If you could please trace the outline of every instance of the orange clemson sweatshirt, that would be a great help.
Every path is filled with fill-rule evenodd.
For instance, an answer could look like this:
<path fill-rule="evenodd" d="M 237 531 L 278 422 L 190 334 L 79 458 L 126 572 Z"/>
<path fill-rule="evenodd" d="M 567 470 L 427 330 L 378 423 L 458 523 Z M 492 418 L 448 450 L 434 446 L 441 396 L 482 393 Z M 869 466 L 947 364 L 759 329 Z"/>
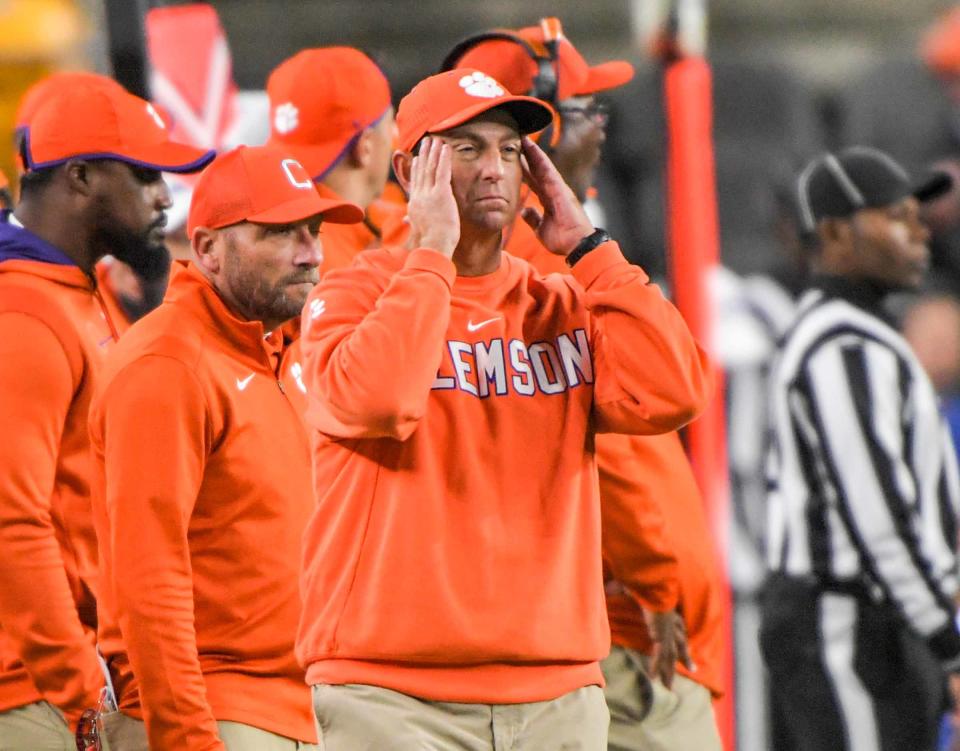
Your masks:
<path fill-rule="evenodd" d="M 310 695 L 292 649 L 300 608 L 297 584 L 301 537 L 312 507 L 308 438 L 278 379 L 281 338 L 279 330 L 265 338 L 261 323 L 239 320 L 225 306 L 211 285 L 193 265 L 177 270 L 163 304 L 132 327 L 117 346 L 91 408 L 90 429 L 95 458 L 94 506 L 100 542 L 102 586 L 100 644 L 112 671 L 122 711 L 144 719 L 152 748 L 197 751 L 222 748 L 215 720 L 237 721 L 301 741 L 316 742 Z"/>
<path fill-rule="evenodd" d="M 73 726 L 84 709 L 95 707 L 104 680 L 95 653 L 96 611 L 96 543 L 89 500 L 91 467 L 87 430 L 88 407 L 106 355 L 116 337 L 93 280 L 60 251 L 28 231 L 0 220 L 0 425 L 6 435 L 0 445 L 0 712 L 44 700 L 58 708 Z"/>
<path fill-rule="evenodd" d="M 304 375 L 314 436 L 314 480 L 318 503 L 306 533 L 301 586 L 304 604 L 296 651 L 311 683 L 368 683 L 431 700 L 490 703 L 548 700 L 588 684 L 603 684 L 597 661 L 610 650 L 601 574 L 600 517 L 593 446 L 595 430 L 651 434 L 676 429 L 702 410 L 710 388 L 706 360 L 678 313 L 640 269 L 627 263 L 616 244 L 608 241 L 576 264 L 572 276 L 540 276 L 528 263 L 504 253 L 493 274 L 458 278 L 453 262 L 432 249 L 387 249 L 364 252 L 350 268 L 329 273 L 312 293 L 303 314 Z"/>

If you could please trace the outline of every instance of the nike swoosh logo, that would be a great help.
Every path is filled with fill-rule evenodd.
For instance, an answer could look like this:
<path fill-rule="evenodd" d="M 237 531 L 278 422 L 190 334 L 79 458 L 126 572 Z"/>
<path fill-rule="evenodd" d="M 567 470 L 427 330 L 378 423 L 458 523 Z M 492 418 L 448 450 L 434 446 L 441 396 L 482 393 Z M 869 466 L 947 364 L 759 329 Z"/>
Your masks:
<path fill-rule="evenodd" d="M 250 375 L 243 379 L 237 378 L 236 383 L 238 390 L 242 391 L 245 390 L 253 378 L 255 374 L 251 373 Z"/>
<path fill-rule="evenodd" d="M 467 328 L 469 332 L 474 332 L 487 325 L 495 321 L 501 320 L 501 316 L 497 316 L 475 324 L 471 321 L 468 321 Z"/>

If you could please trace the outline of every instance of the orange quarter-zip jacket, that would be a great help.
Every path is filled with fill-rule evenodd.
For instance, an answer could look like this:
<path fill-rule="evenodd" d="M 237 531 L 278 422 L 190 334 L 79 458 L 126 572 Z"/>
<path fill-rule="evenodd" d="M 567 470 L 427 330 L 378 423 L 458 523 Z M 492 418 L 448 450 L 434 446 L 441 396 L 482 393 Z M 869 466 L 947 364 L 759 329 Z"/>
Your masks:
<path fill-rule="evenodd" d="M 310 683 L 368 683 L 439 701 L 505 703 L 547 700 L 588 684 L 603 684 L 597 662 L 610 650 L 601 574 L 600 521 L 593 432 L 659 433 L 681 427 L 703 408 L 710 388 L 706 362 L 679 314 L 640 269 L 627 263 L 616 244 L 608 241 L 576 264 L 572 276 L 540 276 L 528 263 L 504 253 L 498 270 L 480 277 L 458 277 L 453 262 L 432 249 L 382 249 L 361 254 L 350 268 L 329 273 L 311 294 L 303 315 L 302 350 L 314 446 L 314 480 L 318 503 L 305 537 L 302 589 L 304 603 L 296 650 Z"/>
<path fill-rule="evenodd" d="M 144 719 L 152 748 L 197 751 L 224 748 L 217 734 L 216 719 L 240 722 L 300 741 L 316 742 L 310 695 L 292 649 L 300 608 L 297 584 L 301 537 L 312 507 L 309 448 L 301 421 L 282 390 L 278 375 L 282 337 L 279 329 L 265 338 L 262 324 L 237 319 L 194 265 L 177 269 L 163 304 L 130 328 L 111 358 L 91 410 L 91 435 L 96 464 L 94 499 L 103 573 L 100 644 L 114 676 L 122 710 Z"/>
<path fill-rule="evenodd" d="M 84 709 L 95 707 L 104 680 L 95 653 L 96 612 L 96 543 L 90 506 L 91 465 L 86 420 L 91 396 L 100 376 L 103 360 L 117 338 L 92 279 L 57 249 L 26 230 L 0 220 L 0 425 L 5 433 L 0 448 L 0 712 L 44 700 L 58 708 L 73 726 Z"/>

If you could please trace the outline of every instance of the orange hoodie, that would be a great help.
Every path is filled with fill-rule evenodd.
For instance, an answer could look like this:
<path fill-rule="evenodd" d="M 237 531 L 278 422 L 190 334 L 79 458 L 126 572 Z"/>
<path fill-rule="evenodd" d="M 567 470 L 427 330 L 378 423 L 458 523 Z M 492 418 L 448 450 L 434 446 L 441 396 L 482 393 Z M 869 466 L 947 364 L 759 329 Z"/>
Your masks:
<path fill-rule="evenodd" d="M 7 436 L 0 444 L 0 621 L 0 712 L 44 699 L 60 709 L 72 726 L 85 708 L 95 707 L 103 681 L 95 650 L 96 610 L 95 604 L 96 544 L 90 507 L 89 486 L 91 470 L 87 432 L 87 415 L 91 394 L 100 377 L 103 359 L 117 338 L 92 280 L 61 252 L 26 230 L 0 222 L 0 422 Z"/>
<path fill-rule="evenodd" d="M 700 494 L 678 435 L 674 434 L 638 438 L 620 435 L 598 436 L 597 451 L 602 503 L 613 509 L 625 509 L 640 498 L 658 505 L 665 525 L 665 539 L 679 562 L 680 609 L 686 625 L 690 651 L 697 670 L 693 673 L 678 665 L 679 672 L 707 687 L 717 697 L 723 692 L 722 668 L 725 648 L 716 553 Z M 604 555 L 617 579 L 635 594 L 607 595 L 613 642 L 650 655 L 652 646 L 638 602 L 649 608 L 649 604 L 642 595 L 644 579 L 655 580 L 658 572 L 642 567 L 628 567 L 625 574 L 616 570 L 613 560 L 625 561 L 622 551 L 630 542 L 629 527 L 611 518 L 611 524 L 604 526 Z"/>
<path fill-rule="evenodd" d="M 302 424 L 277 380 L 281 337 L 279 330 L 265 339 L 261 323 L 242 321 L 230 313 L 210 284 L 193 265 L 177 270 L 163 304 L 129 330 L 111 358 L 91 409 L 90 426 L 96 464 L 94 501 L 103 575 L 100 645 L 110 665 L 122 710 L 144 719 L 152 748 L 191 751 L 222 749 L 215 720 L 240 721 L 296 740 L 316 742 L 310 694 L 293 654 L 293 641 L 300 610 L 297 582 L 301 537 L 312 507 L 309 448 Z"/>
<path fill-rule="evenodd" d="M 116 328 L 118 334 L 121 335 L 129 329 L 131 324 L 110 279 L 110 267 L 111 261 L 101 261 L 95 266 L 98 288 L 108 313 Z"/>
<path fill-rule="evenodd" d="M 306 534 L 302 586 L 304 609 L 296 645 L 310 683 L 369 683 L 432 700 L 490 703 L 528 702 L 553 698 L 585 685 L 602 683 L 598 662 L 610 648 L 601 577 L 600 524 L 593 437 L 595 429 L 650 434 L 676 429 L 702 410 L 710 388 L 705 359 L 679 315 L 640 269 L 629 264 L 611 241 L 584 257 L 569 276 L 540 277 L 530 265 L 505 253 L 498 271 L 479 277 L 457 277 L 453 263 L 435 250 L 383 249 L 362 254 L 350 268 L 328 274 L 311 294 L 303 316 L 304 377 L 309 397 L 308 421 L 314 428 L 314 479 L 318 504 Z"/>

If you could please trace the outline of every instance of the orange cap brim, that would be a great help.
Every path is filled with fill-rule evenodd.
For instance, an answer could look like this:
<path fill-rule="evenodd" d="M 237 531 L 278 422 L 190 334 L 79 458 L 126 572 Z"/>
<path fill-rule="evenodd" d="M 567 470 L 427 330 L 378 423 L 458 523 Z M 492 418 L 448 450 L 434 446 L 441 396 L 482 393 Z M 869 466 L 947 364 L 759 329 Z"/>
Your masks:
<path fill-rule="evenodd" d="M 521 136 L 538 132 L 549 126 L 554 120 L 555 112 L 550 105 L 534 97 L 522 96 L 506 96 L 495 99 L 482 100 L 431 126 L 426 133 L 435 133 L 444 131 L 462 124 L 487 111 L 498 108 L 506 109 L 517 121 Z M 404 150 L 410 150 L 425 133 L 421 133 L 415 142 L 401 145 Z"/>
<path fill-rule="evenodd" d="M 321 198 L 318 194 L 315 193 L 287 202 L 258 213 L 247 216 L 246 221 L 264 224 L 283 224 L 300 221 L 320 215 L 323 221 L 335 224 L 354 224 L 363 220 L 365 212 L 358 206 L 348 202 Z"/>
<path fill-rule="evenodd" d="M 635 71 L 633 65 L 625 61 L 611 61 L 590 68 L 585 82 L 574 95 L 588 95 L 618 87 L 627 83 L 634 77 Z"/>
<path fill-rule="evenodd" d="M 26 151 L 29 161 L 28 167 L 31 171 L 60 165 L 72 159 L 111 159 L 158 171 L 176 173 L 192 173 L 200 170 L 213 160 L 216 155 L 216 151 L 202 149 L 171 141 L 153 144 L 145 144 L 134 146 L 115 152 L 94 152 L 82 153 L 43 162 L 37 162 L 32 159 L 29 143 L 29 131 L 27 131 L 27 146 Z"/>

